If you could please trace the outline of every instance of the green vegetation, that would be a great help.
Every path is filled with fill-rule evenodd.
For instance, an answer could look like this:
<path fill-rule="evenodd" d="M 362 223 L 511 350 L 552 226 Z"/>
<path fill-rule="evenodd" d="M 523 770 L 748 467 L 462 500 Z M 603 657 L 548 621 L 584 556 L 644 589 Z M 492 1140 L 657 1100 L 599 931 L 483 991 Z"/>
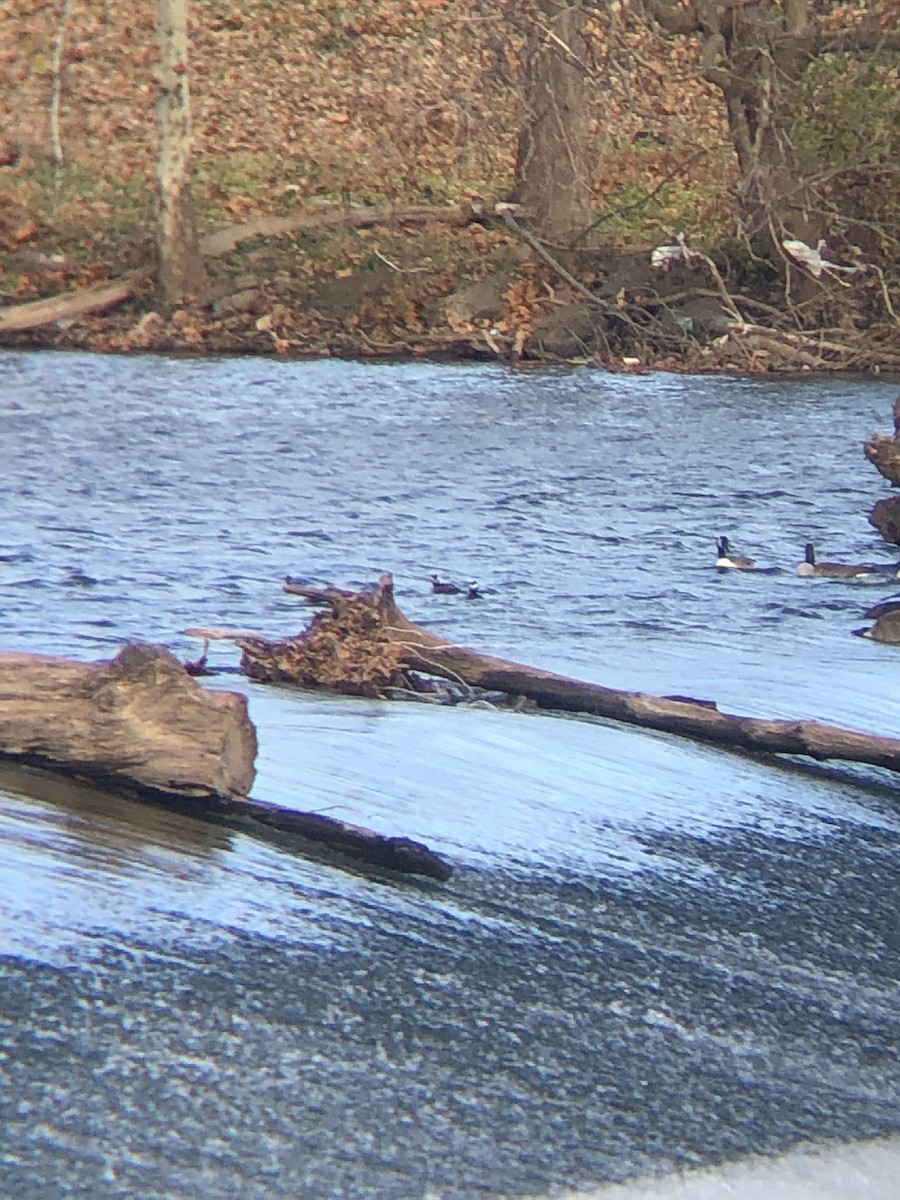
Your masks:
<path fill-rule="evenodd" d="M 603 208 L 596 213 L 594 227 L 597 238 L 605 243 L 624 248 L 641 248 L 669 238 L 676 232 L 683 232 L 689 244 L 704 245 L 717 241 L 727 232 L 730 213 L 730 203 L 725 188 L 717 195 L 696 185 L 673 181 L 656 187 L 641 182 L 625 183 L 611 192 Z"/>
<path fill-rule="evenodd" d="M 900 73 L 895 56 L 876 55 L 863 60 L 833 53 L 812 62 L 799 86 L 797 117 L 792 133 L 801 170 L 820 181 L 821 194 L 841 212 L 840 224 L 857 240 L 869 242 L 866 249 L 895 256 L 900 245 L 900 194 L 897 164 L 900 160 Z"/>

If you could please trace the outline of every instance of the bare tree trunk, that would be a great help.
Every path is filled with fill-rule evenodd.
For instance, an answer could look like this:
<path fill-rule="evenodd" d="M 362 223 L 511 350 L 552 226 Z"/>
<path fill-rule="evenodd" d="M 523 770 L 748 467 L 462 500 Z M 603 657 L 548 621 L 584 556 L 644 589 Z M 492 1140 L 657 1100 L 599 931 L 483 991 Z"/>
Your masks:
<path fill-rule="evenodd" d="M 171 309 L 205 301 L 208 297 L 209 284 L 200 248 L 193 207 L 190 176 L 191 144 L 191 113 L 188 74 L 187 12 L 188 0 L 158 0 L 158 33 L 161 53 L 159 74 L 161 91 L 158 109 L 160 138 L 158 169 L 158 229 L 159 281 L 164 304 Z"/>
<path fill-rule="evenodd" d="M 526 10 L 528 25 L 523 84 L 525 115 L 518 146 L 516 175 L 518 198 L 532 216 L 536 234 L 557 245 L 570 243 L 590 225 L 592 188 L 589 164 L 586 46 L 584 35 L 585 11 L 579 0 L 537 0 Z"/>
<path fill-rule="evenodd" d="M 783 5 L 766 0 L 751 4 L 741 0 L 693 0 L 685 5 L 669 0 L 631 0 L 635 8 L 644 8 L 668 33 L 702 37 L 701 66 L 704 78 L 719 89 L 725 102 L 732 142 L 738 159 L 740 175 L 737 198 L 738 219 L 745 237 L 777 258 L 782 256 L 780 242 L 785 235 L 815 242 L 814 223 L 809 214 L 810 193 L 797 170 L 791 132 L 795 88 L 816 49 L 816 38 L 811 28 L 809 0 L 784 0 Z"/>
<path fill-rule="evenodd" d="M 58 25 L 51 64 L 52 89 L 49 120 L 51 148 L 55 165 L 57 169 L 62 165 L 64 158 L 60 134 L 60 113 L 64 43 L 66 27 L 70 17 L 72 0 L 65 0 Z"/>
<path fill-rule="evenodd" d="M 809 61 L 809 45 L 798 31 L 808 26 L 805 0 L 794 0 L 786 13 L 776 5 L 739 6 L 730 1 L 708 6 L 715 12 L 715 25 L 702 51 L 706 78 L 721 89 L 726 105 L 731 135 L 739 162 L 738 215 L 746 238 L 778 256 L 782 237 L 798 238 L 815 244 L 819 232 L 809 187 L 805 186 L 797 167 L 791 132 L 796 87 Z"/>

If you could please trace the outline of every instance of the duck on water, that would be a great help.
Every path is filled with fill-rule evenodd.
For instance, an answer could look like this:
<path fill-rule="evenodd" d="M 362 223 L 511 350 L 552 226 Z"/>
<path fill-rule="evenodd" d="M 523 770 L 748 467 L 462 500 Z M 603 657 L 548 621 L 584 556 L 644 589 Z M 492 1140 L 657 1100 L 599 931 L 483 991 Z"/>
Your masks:
<path fill-rule="evenodd" d="M 893 564 L 884 565 L 869 563 L 845 563 L 826 561 L 817 561 L 813 543 L 809 542 L 805 544 L 805 559 L 796 567 L 796 575 L 805 577 L 846 578 L 844 579 L 861 578 L 888 571 L 897 572 L 897 567 Z"/>
<path fill-rule="evenodd" d="M 435 574 L 431 574 L 430 579 L 432 592 L 436 594 L 455 595 L 463 594 L 464 599 L 470 600 L 482 598 L 484 594 L 475 579 L 463 586 L 451 581 L 443 581 Z"/>
<path fill-rule="evenodd" d="M 435 574 L 431 574 L 430 579 L 432 592 L 436 594 L 457 595 L 462 591 L 462 587 L 451 581 L 443 581 Z"/>
<path fill-rule="evenodd" d="M 749 557 L 731 552 L 728 538 L 720 535 L 716 540 L 717 558 L 714 566 L 720 569 L 756 570 L 756 561 Z"/>
<path fill-rule="evenodd" d="M 853 630 L 854 634 L 881 642 L 892 644 L 900 644 L 900 598 L 893 597 L 885 600 L 868 609 L 864 615 L 866 619 L 874 620 L 873 626 Z"/>

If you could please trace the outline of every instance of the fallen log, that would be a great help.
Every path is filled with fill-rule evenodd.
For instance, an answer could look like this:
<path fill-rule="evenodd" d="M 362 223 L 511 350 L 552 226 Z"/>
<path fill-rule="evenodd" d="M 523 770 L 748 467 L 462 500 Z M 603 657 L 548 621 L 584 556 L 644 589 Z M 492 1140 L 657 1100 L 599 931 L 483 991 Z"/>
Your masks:
<path fill-rule="evenodd" d="M 468 206 L 434 206 L 418 205 L 403 207 L 384 205 L 337 205 L 328 208 L 297 213 L 286 217 L 262 217 L 248 223 L 229 227 L 206 236 L 200 241 L 203 255 L 217 257 L 233 252 L 241 242 L 257 237 L 279 237 L 301 232 L 331 228 L 369 228 L 376 225 L 391 225 L 395 224 L 418 225 L 434 221 L 456 225 L 464 225 L 472 222 L 478 215 Z"/>
<path fill-rule="evenodd" d="M 323 211 L 305 212 L 286 217 L 264 217 L 248 223 L 232 226 L 207 235 L 201 239 L 201 253 L 207 257 L 222 257 L 232 252 L 243 241 L 258 237 L 279 237 L 303 231 L 336 227 L 367 228 L 376 225 L 419 225 L 434 221 L 463 226 L 491 214 L 475 211 L 469 206 L 411 206 L 407 208 L 387 206 L 340 207 Z M 0 309 L 0 334 L 23 332 L 60 321 L 73 321 L 84 315 L 105 311 L 130 298 L 153 277 L 153 269 L 145 268 L 104 284 Z"/>
<path fill-rule="evenodd" d="M 136 644 L 127 646 L 110 662 L 82 662 L 47 655 L 16 652 L 0 652 L 0 756 L 57 771 L 102 787 L 170 797 L 214 798 L 246 795 L 255 779 L 256 734 L 243 694 L 202 689 L 170 652 L 159 646 Z"/>
<path fill-rule="evenodd" d="M 130 298 L 151 276 L 150 270 L 134 272 L 112 282 L 10 307 L 0 310 L 0 334 L 6 333 L 23 332 L 60 321 L 73 321 L 84 315 L 103 312 Z"/>
<path fill-rule="evenodd" d="M 286 835 L 290 849 L 329 855 L 405 873 L 420 874 L 443 881 L 451 877 L 451 867 L 425 845 L 404 837 L 389 836 L 319 814 L 284 808 L 247 796 L 255 778 L 256 730 L 248 714 L 246 697 L 236 692 L 205 690 L 169 651 L 156 645 L 128 645 L 110 662 L 80 662 L 54 656 L 0 651 L 0 759 L 22 766 L 45 770 L 102 790 L 125 795 L 259 836 L 271 830 Z"/>
<path fill-rule="evenodd" d="M 620 690 L 589 683 L 511 661 L 484 655 L 458 644 L 452 644 L 410 621 L 395 604 L 392 577 L 385 573 L 371 592 L 355 593 L 336 588 L 310 588 L 287 578 L 283 589 L 323 609 L 299 636 L 279 641 L 235 637 L 242 650 L 242 668 L 254 679 L 287 681 L 363 695 L 386 695 L 393 688 L 418 690 L 410 674 L 418 672 L 528 699 L 540 708 L 583 713 L 689 738 L 733 750 L 804 756 L 818 761 L 837 760 L 864 763 L 900 773 L 900 740 L 812 720 L 762 719 L 721 712 L 713 702 Z"/>

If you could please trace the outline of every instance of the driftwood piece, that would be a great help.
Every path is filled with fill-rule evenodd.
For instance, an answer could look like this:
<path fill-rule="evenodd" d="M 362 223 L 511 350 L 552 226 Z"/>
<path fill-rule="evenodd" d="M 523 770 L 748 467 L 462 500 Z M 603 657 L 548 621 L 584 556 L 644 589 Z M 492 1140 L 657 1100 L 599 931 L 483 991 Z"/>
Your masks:
<path fill-rule="evenodd" d="M 893 403 L 892 411 L 895 433 L 891 436 L 875 434 L 864 443 L 864 455 L 894 487 L 900 486 L 900 396 Z M 900 497 L 892 496 L 877 500 L 868 517 L 869 522 L 888 543 L 900 545 Z"/>
<path fill-rule="evenodd" d="M 337 205 L 328 208 L 297 213 L 286 217 L 263 217 L 242 225 L 233 226 L 206 236 L 201 242 L 201 251 L 208 256 L 221 256 L 234 250 L 243 241 L 258 237 L 284 236 L 303 231 L 345 227 L 350 228 L 367 228 L 377 225 L 405 224 L 420 225 L 434 221 L 462 225 L 470 223 L 477 216 L 467 207 L 418 205 L 402 207 L 393 206 L 359 205 L 352 206 Z"/>
<path fill-rule="evenodd" d="M 893 486 L 900 486 L 900 396 L 893 403 L 894 434 L 890 436 L 875 434 L 864 444 L 864 455 Z"/>
<path fill-rule="evenodd" d="M 100 285 L 14 306 L 0 310 L 0 334 L 21 332 L 62 321 L 72 321 L 89 314 L 103 312 L 130 298 L 141 285 L 151 277 L 150 271 L 136 271 L 111 283 Z"/>
<path fill-rule="evenodd" d="M 58 657 L 20 652 L 0 652 L 0 759 L 25 767 L 37 767 L 104 790 L 127 795 L 255 835 L 276 830 L 294 851 L 330 854 L 399 872 L 419 874 L 443 881 L 451 877 L 451 866 L 423 844 L 404 837 L 388 836 L 320 814 L 287 809 L 247 796 L 255 776 L 256 730 L 248 714 L 246 697 L 235 692 L 205 690 L 169 651 L 157 645 L 128 645 L 111 662 L 80 662 Z"/>
<path fill-rule="evenodd" d="M 247 795 L 255 777 L 256 733 L 247 711 L 247 699 L 238 693 L 204 690 L 169 651 L 156 645 L 129 644 L 110 662 L 80 662 L 53 656 L 15 652 L 0 652 L 0 756 L 55 770 L 100 786 L 179 797 L 215 798 Z"/>
<path fill-rule="evenodd" d="M 540 708 L 585 713 L 737 750 L 803 756 L 819 761 L 840 760 L 869 764 L 900 773 L 900 740 L 812 720 L 766 719 L 727 714 L 708 702 L 620 690 L 581 681 L 508 660 L 488 656 L 444 640 L 410 621 L 395 604 L 392 577 L 385 573 L 371 593 L 354 593 L 335 588 L 314 589 L 286 579 L 283 590 L 330 610 L 317 616 L 306 633 L 278 642 L 243 641 L 236 638 L 243 651 L 242 667 L 260 678 L 292 679 L 308 686 L 313 683 L 311 667 L 322 652 L 319 647 L 307 658 L 304 643 L 325 626 L 333 653 L 323 685 L 347 692 L 356 689 L 363 646 L 361 638 L 367 627 L 373 631 L 374 681 L 380 678 L 389 655 L 396 668 L 396 686 L 402 686 L 409 672 L 420 672 L 530 699 Z M 335 682 L 342 626 L 354 644 L 348 658 L 353 668 L 344 683 Z M 376 688 L 367 694 L 386 694 Z"/>
<path fill-rule="evenodd" d="M 869 522 L 887 543 L 900 546 L 900 496 L 894 495 L 877 500 L 868 517 Z"/>

